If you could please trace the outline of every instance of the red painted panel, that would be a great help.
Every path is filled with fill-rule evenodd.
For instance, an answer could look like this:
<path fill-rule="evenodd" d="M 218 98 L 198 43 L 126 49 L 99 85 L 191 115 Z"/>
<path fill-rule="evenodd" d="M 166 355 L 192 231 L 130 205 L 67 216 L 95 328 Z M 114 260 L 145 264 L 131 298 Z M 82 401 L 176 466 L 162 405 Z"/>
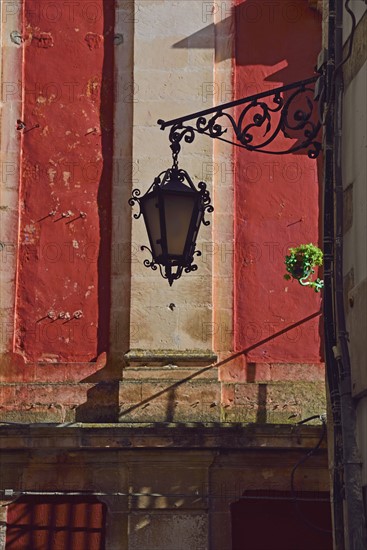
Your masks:
<path fill-rule="evenodd" d="M 113 50 L 114 0 L 70 3 L 64 2 L 43 3 L 38 0 L 24 0 L 23 118 L 26 126 L 22 136 L 22 168 L 17 293 L 15 350 L 31 361 L 91 361 L 108 348 L 108 338 L 110 261 L 110 210 L 112 162 Z M 68 312 L 71 318 L 59 316 Z M 80 310 L 83 316 L 73 317 Z M 57 317 L 47 318 L 49 312 Z M 30 129 L 38 123 L 40 128 Z"/>
<path fill-rule="evenodd" d="M 311 289 L 303 288 L 296 282 L 286 282 L 283 277 L 285 271 L 284 258 L 289 246 L 312 242 L 316 244 L 319 239 L 319 195 L 317 163 L 304 152 L 276 156 L 236 149 L 235 154 L 236 178 L 235 233 L 236 247 L 235 270 L 235 341 L 236 351 L 256 346 L 248 355 L 249 361 L 264 362 L 316 362 L 320 360 L 319 316 L 320 298 Z M 237 98 L 264 91 L 312 76 L 321 44 L 321 22 L 318 13 L 310 8 L 306 0 L 270 3 L 253 0 L 243 0 L 236 5 L 236 42 L 235 93 Z M 294 324 L 298 326 L 257 347 L 255 344 Z M 293 142 L 280 134 L 283 147 L 287 150 Z M 313 314 L 317 315 L 306 322 L 302 321 Z"/>
<path fill-rule="evenodd" d="M 105 536 L 106 506 L 93 497 L 45 497 L 37 496 L 35 497 L 25 497 L 8 507 L 6 538 L 6 550 L 105 550 Z"/>

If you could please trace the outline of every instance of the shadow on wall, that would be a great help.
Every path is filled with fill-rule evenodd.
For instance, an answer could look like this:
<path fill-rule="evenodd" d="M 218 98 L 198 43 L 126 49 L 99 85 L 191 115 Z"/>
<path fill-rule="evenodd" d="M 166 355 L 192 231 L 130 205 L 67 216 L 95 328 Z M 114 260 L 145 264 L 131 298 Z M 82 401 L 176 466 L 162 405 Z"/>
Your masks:
<path fill-rule="evenodd" d="M 201 30 L 174 44 L 172 48 L 193 49 L 206 49 L 215 48 L 216 62 L 233 57 L 235 66 L 246 68 L 246 76 L 242 79 L 242 73 L 236 72 L 235 99 L 246 97 L 312 77 L 314 73 L 312 69 L 318 52 L 318 41 L 315 42 L 315 28 L 319 26 L 319 33 L 321 37 L 321 17 L 317 10 L 311 8 L 307 0 L 284 1 L 279 3 L 266 2 L 262 3 L 257 0 L 245 0 L 232 9 L 232 15 L 228 18 L 228 10 L 217 4 L 211 16 L 215 13 L 219 21 L 206 26 Z M 225 103 L 232 99 L 229 95 L 229 91 L 225 82 L 203 82 L 201 91 L 205 105 L 216 96 L 218 103 Z M 299 109 L 306 112 L 310 109 L 302 93 L 292 102 L 288 118 L 294 128 L 297 124 L 294 116 Z M 235 27 L 235 47 L 215 47 L 213 40 L 214 34 L 223 40 Z M 304 140 L 303 131 L 289 130 L 286 137 Z M 204 3 L 203 22 L 210 20 Z M 282 93 L 285 101 L 291 98 L 293 91 Z M 307 150 L 299 150 L 296 155 L 307 155 Z M 317 117 L 317 112 L 311 118 L 315 124 Z M 273 123 L 278 119 L 277 115 L 273 115 Z M 273 103 L 266 101 L 270 107 L 275 107 Z M 261 127 L 260 135 L 265 129 Z"/>
<path fill-rule="evenodd" d="M 131 415 L 137 414 L 137 416 L 153 402 L 166 396 L 165 416 L 164 420 L 160 419 L 160 423 L 169 422 L 174 422 L 178 425 L 186 423 L 176 422 L 175 417 L 176 408 L 178 404 L 177 395 L 179 388 L 185 384 L 189 384 L 212 369 L 227 366 L 233 361 L 242 357 L 246 358 L 249 352 L 281 336 L 287 332 L 321 315 L 321 311 L 316 311 L 307 317 L 264 339 L 259 341 L 245 349 L 235 353 L 223 360 L 198 370 L 193 374 L 172 383 L 167 382 L 167 386 L 158 392 L 149 394 L 145 399 L 141 399 L 122 410 L 123 403 L 113 399 L 118 393 L 118 384 L 100 383 L 89 392 L 87 403 L 78 408 L 77 415 L 77 420 L 86 422 L 88 418 L 103 416 L 104 406 L 108 418 L 108 406 L 106 400 L 103 405 L 103 399 L 109 396 L 109 402 L 114 404 L 111 410 L 111 417 L 116 419 L 107 421 L 124 422 L 124 417 L 131 421 Z M 256 418 L 256 423 L 265 424 L 269 421 L 267 413 L 267 397 L 268 385 L 264 383 L 257 384 L 256 363 L 247 363 L 246 378 L 246 383 L 256 383 L 258 388 Z M 156 423 L 157 419 L 152 417 L 148 420 Z M 220 422 L 213 422 L 209 423 L 220 426 Z M 94 381 L 91 376 L 87 381 Z"/>
<path fill-rule="evenodd" d="M 75 422 L 98 423 L 113 423 L 118 422 L 119 408 L 119 380 L 114 381 L 100 381 L 92 388 L 87 393 L 87 401 L 76 408 L 75 417 Z M 92 382 L 96 379 L 92 376 L 83 382 Z"/>
<path fill-rule="evenodd" d="M 217 48 L 216 53 L 216 62 L 221 62 L 234 56 L 235 65 L 246 66 L 264 65 L 268 68 L 263 80 L 273 82 L 278 86 L 306 78 L 313 75 L 304 75 L 304 67 L 313 63 L 314 59 L 308 48 L 304 48 L 304 41 L 311 40 L 314 34 L 315 21 L 319 24 L 321 33 L 321 16 L 316 9 L 312 9 L 306 0 L 296 0 L 279 2 L 260 2 L 256 0 L 245 0 L 231 9 L 232 13 L 229 17 L 228 9 L 224 9 L 218 2 L 215 8 L 218 22 L 207 25 L 201 30 L 174 44 L 172 48 L 183 49 L 209 49 L 214 47 L 213 36 L 226 37 L 235 25 L 237 41 L 234 53 L 231 48 Z M 206 13 L 207 6 L 203 6 L 203 24 L 213 19 L 214 12 Z M 254 87 L 246 95 L 257 93 L 264 90 L 258 87 L 258 83 L 252 83 Z M 300 26 L 302 21 L 302 36 L 300 36 Z"/>
<path fill-rule="evenodd" d="M 98 271 L 98 306 L 99 311 L 98 326 L 98 340 L 97 355 L 109 349 L 110 317 L 111 285 L 111 223 L 112 213 L 111 202 L 113 167 L 113 116 L 114 94 L 114 38 L 111 30 L 114 26 L 115 15 L 113 10 L 104 3 L 103 5 L 104 27 L 103 31 L 104 37 L 104 54 L 102 74 L 101 99 L 100 125 L 102 136 L 102 143 L 103 167 L 97 197 L 100 234 L 100 245 L 97 265 Z"/>

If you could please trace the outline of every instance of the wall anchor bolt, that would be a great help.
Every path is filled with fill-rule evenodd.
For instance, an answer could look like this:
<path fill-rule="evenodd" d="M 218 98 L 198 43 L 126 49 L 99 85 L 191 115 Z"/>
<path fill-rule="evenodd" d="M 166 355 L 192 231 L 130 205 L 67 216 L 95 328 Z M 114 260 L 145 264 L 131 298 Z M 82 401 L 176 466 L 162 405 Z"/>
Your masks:
<path fill-rule="evenodd" d="M 80 212 L 78 216 L 67 222 L 67 224 L 73 223 L 74 222 L 79 219 L 85 219 L 87 216 L 88 215 L 84 212 Z M 72 213 L 71 214 L 72 216 Z"/>
<path fill-rule="evenodd" d="M 94 128 L 88 131 L 85 135 L 86 136 L 90 135 L 91 134 L 96 135 L 98 131 L 98 130 L 95 126 Z"/>
<path fill-rule="evenodd" d="M 20 32 L 15 30 L 16 31 L 12 31 L 10 34 L 11 41 L 17 45 L 21 45 L 24 40 L 24 39 Z"/>
<path fill-rule="evenodd" d="M 38 123 L 36 124 L 32 127 L 28 129 L 26 129 L 26 123 L 23 121 L 19 119 L 17 119 L 17 124 L 16 129 L 19 131 L 23 131 L 23 134 L 27 133 L 36 128 L 39 128 L 40 126 Z"/>
<path fill-rule="evenodd" d="M 21 120 L 19 119 L 17 120 L 17 124 L 16 128 L 18 131 L 22 130 L 26 128 L 26 124 Z"/>

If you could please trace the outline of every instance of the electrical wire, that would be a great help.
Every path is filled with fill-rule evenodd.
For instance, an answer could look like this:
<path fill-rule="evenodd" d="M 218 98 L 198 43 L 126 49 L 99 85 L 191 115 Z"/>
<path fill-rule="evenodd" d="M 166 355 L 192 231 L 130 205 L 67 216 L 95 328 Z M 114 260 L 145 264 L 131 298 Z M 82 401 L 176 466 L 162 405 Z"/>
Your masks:
<path fill-rule="evenodd" d="M 323 423 L 324 423 L 326 418 L 324 414 L 320 414 L 322 415 L 314 415 L 298 422 L 297 421 L 297 425 L 301 425 L 310 421 L 311 420 L 318 419 Z"/>
<path fill-rule="evenodd" d="M 188 493 L 150 493 L 130 492 L 126 493 L 122 492 L 106 492 L 84 491 L 21 491 L 15 498 L 6 503 L 0 504 L 2 507 L 10 505 L 22 497 L 32 496 L 53 497 L 89 496 L 102 497 L 115 497 L 136 498 L 140 497 L 149 498 L 184 498 L 208 500 L 212 499 L 237 500 L 264 500 L 285 501 L 294 500 L 293 496 L 275 495 L 268 494 L 264 495 L 235 495 L 230 492 L 225 492 L 216 494 Z M 316 500 L 310 496 L 297 496 L 297 501 L 312 502 Z M 329 502 L 329 499 L 319 498 L 317 502 Z"/>
<path fill-rule="evenodd" d="M 348 40 L 348 52 L 346 56 L 335 68 L 333 72 L 330 84 L 330 89 L 334 87 L 336 77 L 339 71 L 348 60 L 351 56 L 353 47 L 354 39 L 355 32 L 357 24 L 356 17 L 349 5 L 351 0 L 345 0 L 344 8 L 350 16 L 352 21 L 352 25 L 350 34 Z M 330 111 L 330 108 L 333 102 L 334 98 L 333 94 L 331 94 L 324 110 L 323 116 L 320 112 L 319 115 L 319 119 L 321 114 L 321 124 L 324 126 Z"/>

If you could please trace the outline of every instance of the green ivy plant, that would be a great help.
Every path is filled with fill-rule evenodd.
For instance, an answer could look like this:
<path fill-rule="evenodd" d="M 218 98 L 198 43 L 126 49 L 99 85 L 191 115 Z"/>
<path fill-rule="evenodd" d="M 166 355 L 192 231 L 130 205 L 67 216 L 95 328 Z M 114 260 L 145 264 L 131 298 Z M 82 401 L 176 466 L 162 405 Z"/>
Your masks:
<path fill-rule="evenodd" d="M 290 255 L 286 255 L 285 262 L 287 272 L 289 272 L 283 276 L 286 280 L 295 279 L 303 286 L 309 286 L 315 290 L 315 292 L 319 292 L 324 287 L 324 281 L 318 278 L 314 282 L 311 278 L 315 271 L 315 267 L 321 266 L 323 263 L 323 252 L 317 247 L 311 243 L 307 244 L 303 244 L 297 247 L 289 248 Z"/>

